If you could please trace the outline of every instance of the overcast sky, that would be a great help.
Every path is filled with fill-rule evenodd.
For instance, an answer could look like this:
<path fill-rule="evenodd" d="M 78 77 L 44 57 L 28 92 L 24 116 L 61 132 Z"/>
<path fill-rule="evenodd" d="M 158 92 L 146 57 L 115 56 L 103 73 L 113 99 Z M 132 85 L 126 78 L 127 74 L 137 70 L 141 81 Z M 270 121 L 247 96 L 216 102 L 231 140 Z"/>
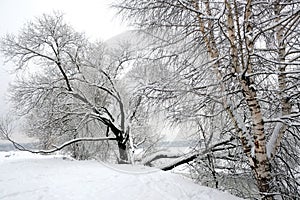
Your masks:
<path fill-rule="evenodd" d="M 76 31 L 85 32 L 88 37 L 93 40 L 98 39 L 106 40 L 128 29 L 124 23 L 114 17 L 115 14 L 113 10 L 109 9 L 109 4 L 113 1 L 109 0 L 0 0 L 0 37 L 3 37 L 7 33 L 17 33 L 23 27 L 24 23 L 42 15 L 44 13 L 51 13 L 54 11 L 60 11 L 65 14 L 65 18 L 68 23 L 74 27 Z M 0 54 L 0 117 L 7 109 L 7 104 L 5 100 L 6 92 L 10 79 L 9 75 L 6 71 L 10 66 L 3 64 L 3 59 Z"/>

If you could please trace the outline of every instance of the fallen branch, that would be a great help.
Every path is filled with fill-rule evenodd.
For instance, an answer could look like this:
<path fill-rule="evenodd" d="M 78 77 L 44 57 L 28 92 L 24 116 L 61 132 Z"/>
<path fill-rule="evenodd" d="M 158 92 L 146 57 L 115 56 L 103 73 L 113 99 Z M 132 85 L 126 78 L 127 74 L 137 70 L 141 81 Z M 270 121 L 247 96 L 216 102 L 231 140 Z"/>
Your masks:
<path fill-rule="evenodd" d="M 158 160 L 164 158 L 177 158 L 181 156 L 182 155 L 174 154 L 173 152 L 173 154 L 169 152 L 158 152 L 153 154 L 152 154 L 149 156 L 143 159 L 142 158 L 142 162 L 144 165 L 151 166 L 151 163 L 156 160 Z"/>
<path fill-rule="evenodd" d="M 203 150 L 204 151 L 199 152 L 195 152 L 190 154 L 186 154 L 176 159 L 170 164 L 169 164 L 159 167 L 162 170 L 166 171 L 171 170 L 174 168 L 183 164 L 185 164 L 194 160 L 200 157 L 202 157 L 204 158 L 208 153 L 213 152 L 218 150 L 220 149 L 215 149 L 216 147 L 221 146 L 228 144 L 233 145 L 233 144 L 229 143 L 235 139 L 232 136 L 230 139 L 219 143 L 217 143 L 208 148 Z M 227 148 L 225 148 L 221 150 L 225 150 Z M 228 147 L 231 148 L 233 147 Z"/>

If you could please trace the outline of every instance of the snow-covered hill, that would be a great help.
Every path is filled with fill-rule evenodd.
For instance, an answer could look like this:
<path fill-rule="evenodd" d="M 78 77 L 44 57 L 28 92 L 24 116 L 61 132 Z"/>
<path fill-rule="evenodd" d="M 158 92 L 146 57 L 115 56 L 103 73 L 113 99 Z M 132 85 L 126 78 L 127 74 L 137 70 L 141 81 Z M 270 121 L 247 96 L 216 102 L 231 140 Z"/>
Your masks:
<path fill-rule="evenodd" d="M 36 155 L 25 152 L 0 152 L 0 199 L 3 200 L 97 200 L 175 200 L 188 200 L 192 199 L 199 200 L 240 200 L 238 198 L 226 193 L 209 188 L 200 186 L 183 177 L 178 175 L 142 166 L 120 165 L 107 165 L 94 161 L 75 161 L 59 155 L 53 156 L 48 156 Z"/>

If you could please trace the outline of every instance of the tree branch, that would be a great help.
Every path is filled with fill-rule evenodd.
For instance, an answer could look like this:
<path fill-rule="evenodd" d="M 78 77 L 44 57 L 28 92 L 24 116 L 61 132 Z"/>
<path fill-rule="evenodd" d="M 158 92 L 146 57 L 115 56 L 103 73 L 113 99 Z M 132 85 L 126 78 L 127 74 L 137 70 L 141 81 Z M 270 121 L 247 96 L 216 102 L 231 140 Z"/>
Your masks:
<path fill-rule="evenodd" d="M 66 142 L 61 145 L 49 150 L 32 150 L 28 149 L 19 143 L 18 143 L 13 140 L 7 135 L 6 136 L 7 140 L 11 142 L 14 146 L 17 149 L 21 151 L 25 151 L 38 154 L 48 154 L 53 153 L 57 151 L 61 150 L 66 147 L 72 144 L 79 142 L 83 142 L 85 141 L 90 142 L 97 141 L 112 140 L 116 140 L 116 138 L 114 137 L 108 137 L 90 138 L 77 138 Z"/>

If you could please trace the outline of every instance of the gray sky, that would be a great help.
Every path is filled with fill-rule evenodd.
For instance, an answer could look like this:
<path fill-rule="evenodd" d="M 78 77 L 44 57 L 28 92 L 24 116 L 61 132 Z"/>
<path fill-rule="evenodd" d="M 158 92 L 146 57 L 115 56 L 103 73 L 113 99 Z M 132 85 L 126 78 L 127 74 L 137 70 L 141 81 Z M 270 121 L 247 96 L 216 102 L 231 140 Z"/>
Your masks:
<path fill-rule="evenodd" d="M 23 26 L 26 22 L 40 16 L 44 13 L 51 13 L 54 11 L 60 11 L 65 14 L 66 21 L 74 27 L 76 31 L 85 32 L 88 37 L 93 40 L 96 39 L 100 39 L 105 40 L 126 30 L 127 29 L 126 25 L 121 23 L 121 20 L 116 19 L 114 16 L 114 11 L 109 8 L 109 4 L 113 1 L 107 0 L 0 0 L 0 37 L 3 37 L 7 33 L 17 33 Z M 6 91 L 11 77 L 7 71 L 10 67 L 8 63 L 4 65 L 3 60 L 0 54 L 0 117 L 7 110 L 8 106 L 7 102 L 5 101 Z"/>

